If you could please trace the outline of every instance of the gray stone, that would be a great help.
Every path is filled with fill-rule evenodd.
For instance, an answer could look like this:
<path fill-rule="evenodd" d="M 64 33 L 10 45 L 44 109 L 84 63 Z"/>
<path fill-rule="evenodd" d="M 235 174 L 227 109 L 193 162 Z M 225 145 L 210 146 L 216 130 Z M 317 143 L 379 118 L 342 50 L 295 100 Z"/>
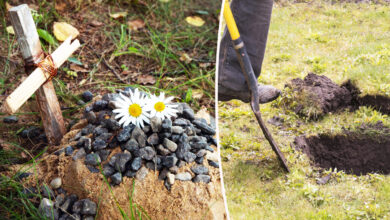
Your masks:
<path fill-rule="evenodd" d="M 194 173 L 199 175 L 200 174 L 208 174 L 209 172 L 208 168 L 202 165 L 195 165 L 191 167 L 191 171 Z"/>
<path fill-rule="evenodd" d="M 9 123 L 7 124 L 13 123 L 17 123 L 18 121 L 18 117 L 14 116 L 6 116 L 8 117 L 4 117 L 3 120 L 4 123 Z"/>
<path fill-rule="evenodd" d="M 175 153 L 176 153 L 176 156 L 180 159 L 184 159 L 185 153 L 187 153 L 191 148 L 189 144 L 187 143 L 180 143 L 179 142 L 178 147 Z"/>
<path fill-rule="evenodd" d="M 172 132 L 171 128 L 172 130 L 172 121 L 168 118 L 167 118 L 163 120 L 162 123 L 162 130 L 165 132 L 170 133 Z"/>
<path fill-rule="evenodd" d="M 113 167 L 108 164 L 105 164 L 103 167 L 103 175 L 107 177 L 112 175 L 113 173 L 114 175 L 115 169 Z"/>
<path fill-rule="evenodd" d="M 93 132 L 95 138 L 96 137 L 97 137 L 104 133 L 108 133 L 108 129 L 101 126 L 97 126 L 97 128 L 96 126 Z"/>
<path fill-rule="evenodd" d="M 127 163 L 131 160 L 131 154 L 127 153 L 119 153 L 118 155 L 117 153 L 117 158 L 115 162 L 115 166 L 114 166 L 116 170 L 122 173 L 125 172 Z"/>
<path fill-rule="evenodd" d="M 157 170 L 157 167 L 155 163 L 153 162 L 147 162 L 145 166 L 149 169 L 152 170 Z"/>
<path fill-rule="evenodd" d="M 83 202 L 82 200 L 78 200 L 80 201 L 76 201 L 73 205 L 72 208 L 72 212 L 75 213 L 79 214 L 83 208 Z"/>
<path fill-rule="evenodd" d="M 173 125 L 177 126 L 186 127 L 188 124 L 187 120 L 186 120 L 182 118 L 178 118 L 174 120 Z"/>
<path fill-rule="evenodd" d="M 97 119 L 96 114 L 92 111 L 88 111 L 90 112 L 85 112 L 84 115 L 88 122 L 88 123 L 95 124 L 97 123 Z"/>
<path fill-rule="evenodd" d="M 127 170 L 124 175 L 125 176 L 130 178 L 134 178 L 135 177 L 137 172 L 136 171 L 128 170 Z"/>
<path fill-rule="evenodd" d="M 42 196 L 46 198 L 53 199 L 55 198 L 55 195 L 53 191 L 47 184 L 43 184 L 41 187 L 41 192 Z"/>
<path fill-rule="evenodd" d="M 112 167 L 116 167 L 115 166 L 116 161 L 119 156 L 117 155 L 120 153 L 116 153 L 118 154 L 113 155 L 110 159 L 108 164 L 112 166 Z"/>
<path fill-rule="evenodd" d="M 195 119 L 192 123 L 196 126 L 204 133 L 209 135 L 213 135 L 215 134 L 215 130 L 210 126 L 206 123 L 200 119 Z"/>
<path fill-rule="evenodd" d="M 135 125 L 131 124 L 125 127 L 119 132 L 117 136 L 117 140 L 120 142 L 124 142 L 130 139 L 131 135 L 132 132 L 135 127 Z"/>
<path fill-rule="evenodd" d="M 163 142 L 163 144 L 169 151 L 174 152 L 177 150 L 177 144 L 174 142 L 166 138 L 165 138 Z"/>
<path fill-rule="evenodd" d="M 55 199 L 54 207 L 55 206 L 57 208 L 59 208 L 65 201 L 65 195 L 63 194 L 58 194 Z"/>
<path fill-rule="evenodd" d="M 165 169 L 162 169 L 159 173 L 158 179 L 160 180 L 164 180 L 166 177 L 168 173 L 168 169 L 167 168 L 163 168 Z"/>
<path fill-rule="evenodd" d="M 162 155 L 165 156 L 171 153 L 171 151 L 166 148 L 162 145 L 161 144 L 157 146 L 157 150 L 161 156 Z"/>
<path fill-rule="evenodd" d="M 141 148 L 139 151 L 139 156 L 143 159 L 148 160 L 152 160 L 153 158 L 156 154 L 155 150 L 151 147 L 148 146 L 148 147 Z"/>
<path fill-rule="evenodd" d="M 93 95 L 90 91 L 86 90 L 88 91 L 83 92 L 81 96 L 83 101 L 88 102 L 92 100 L 93 99 Z"/>
<path fill-rule="evenodd" d="M 146 135 L 148 133 L 151 131 L 151 127 L 148 125 L 144 125 L 144 127 L 142 129 Z"/>
<path fill-rule="evenodd" d="M 139 150 L 139 147 L 137 141 L 135 139 L 131 139 L 127 141 L 123 146 L 123 148 L 133 153 Z"/>
<path fill-rule="evenodd" d="M 144 132 L 141 128 L 137 127 L 135 127 L 132 133 L 131 138 L 135 139 L 138 143 L 140 147 L 145 147 L 146 145 L 146 136 Z"/>
<path fill-rule="evenodd" d="M 191 163 L 192 162 L 196 159 L 196 155 L 194 153 L 190 152 L 185 152 L 183 156 L 183 158 L 187 163 Z"/>
<path fill-rule="evenodd" d="M 108 107 L 108 102 L 104 100 L 99 100 L 95 102 L 94 102 L 92 106 L 93 110 L 93 111 L 97 112 L 103 110 Z"/>
<path fill-rule="evenodd" d="M 183 111 L 183 116 L 188 119 L 192 121 L 195 119 L 195 115 L 193 110 L 189 108 L 185 108 Z"/>
<path fill-rule="evenodd" d="M 205 175 L 201 174 L 199 175 L 197 175 L 193 180 L 193 182 L 197 183 L 200 182 L 208 183 L 212 180 L 211 179 L 209 175 Z"/>
<path fill-rule="evenodd" d="M 56 177 L 58 178 L 54 178 L 50 183 L 51 188 L 56 189 L 60 188 L 62 184 L 62 181 L 60 177 Z"/>
<path fill-rule="evenodd" d="M 191 174 L 187 172 L 182 172 L 184 173 L 179 173 L 175 175 L 175 179 L 177 180 L 184 181 L 190 181 L 192 178 Z"/>
<path fill-rule="evenodd" d="M 111 152 L 110 150 L 104 149 L 102 150 L 100 150 L 96 153 L 98 153 L 102 161 L 106 161 L 108 157 Z"/>
<path fill-rule="evenodd" d="M 99 155 L 95 153 L 91 153 L 87 155 L 86 155 L 84 163 L 87 165 L 97 166 L 97 165 L 101 163 L 101 159 Z"/>
<path fill-rule="evenodd" d="M 199 164 L 203 164 L 204 158 L 205 157 L 197 157 L 195 160 L 196 163 Z"/>
<path fill-rule="evenodd" d="M 111 176 L 111 180 L 114 185 L 119 185 L 122 181 L 122 174 L 119 172 L 116 173 Z"/>
<path fill-rule="evenodd" d="M 67 146 L 64 151 L 66 152 L 64 153 L 68 156 L 71 156 L 73 154 L 74 150 L 72 146 Z"/>
<path fill-rule="evenodd" d="M 74 203 L 78 200 L 78 199 L 77 195 L 73 194 L 69 195 L 71 196 L 66 197 L 65 201 L 60 207 L 60 209 L 66 211 L 66 212 L 70 212 Z"/>
<path fill-rule="evenodd" d="M 184 129 L 182 127 L 178 126 L 172 126 L 172 130 L 171 128 L 173 134 L 180 134 L 184 133 Z"/>
<path fill-rule="evenodd" d="M 177 161 L 178 161 L 177 157 L 173 156 L 165 156 L 164 158 L 163 156 L 162 165 L 168 168 L 170 168 L 176 165 Z"/>
<path fill-rule="evenodd" d="M 87 165 L 86 165 L 86 166 L 91 173 L 98 173 L 101 171 L 93 166 Z"/>
<path fill-rule="evenodd" d="M 118 121 L 114 119 L 109 118 L 111 119 L 107 119 L 103 121 L 103 123 L 104 127 L 105 127 L 111 131 L 116 131 L 120 129 L 120 125 Z"/>
<path fill-rule="evenodd" d="M 84 199 L 82 200 L 83 202 L 83 206 L 81 212 L 82 215 L 95 215 L 97 212 L 97 207 L 96 203 L 92 201 L 89 199 Z"/>
<path fill-rule="evenodd" d="M 54 203 L 50 200 L 46 198 L 43 198 L 40 203 L 39 207 L 39 211 L 45 218 L 50 219 L 58 219 L 59 217 L 58 209 L 54 208 Z"/>
<path fill-rule="evenodd" d="M 156 132 L 160 132 L 162 128 L 162 119 L 158 117 L 153 117 L 150 119 L 150 123 L 152 131 L 158 133 Z"/>
<path fill-rule="evenodd" d="M 154 133 L 148 137 L 147 141 L 150 145 L 154 146 L 158 144 L 159 144 L 159 137 L 157 133 Z"/>
<path fill-rule="evenodd" d="M 100 139 L 105 141 L 106 142 L 110 140 L 113 135 L 112 133 L 104 133 L 100 134 L 97 138 L 96 136 L 96 139 Z"/>
<path fill-rule="evenodd" d="M 142 158 L 140 157 L 136 157 L 136 159 L 135 157 L 131 163 L 130 167 L 133 171 L 137 171 L 141 168 L 142 164 Z"/>
<path fill-rule="evenodd" d="M 200 150 L 196 153 L 197 158 L 198 157 L 202 157 L 206 155 L 207 151 L 204 149 L 202 149 Z"/>
<path fill-rule="evenodd" d="M 107 142 L 99 138 L 97 138 L 92 144 L 93 150 L 97 151 L 100 150 L 105 149 L 107 146 Z"/>
<path fill-rule="evenodd" d="M 169 170 L 171 173 L 176 174 L 177 174 L 177 173 L 179 169 L 179 167 L 177 166 L 172 166 L 174 167 L 170 167 Z"/>
<path fill-rule="evenodd" d="M 145 178 L 149 171 L 148 170 L 146 167 L 141 167 L 138 171 L 136 175 L 136 178 L 139 180 L 143 180 Z"/>
<path fill-rule="evenodd" d="M 213 167 L 218 168 L 219 168 L 219 163 L 215 161 L 208 160 L 208 164 Z"/>

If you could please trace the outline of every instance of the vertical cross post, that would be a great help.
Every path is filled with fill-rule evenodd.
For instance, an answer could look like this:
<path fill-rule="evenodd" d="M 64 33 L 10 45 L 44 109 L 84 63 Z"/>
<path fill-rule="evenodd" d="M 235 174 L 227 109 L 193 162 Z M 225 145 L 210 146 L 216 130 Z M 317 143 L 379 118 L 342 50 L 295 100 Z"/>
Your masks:
<path fill-rule="evenodd" d="M 16 34 L 18 42 L 26 67 L 26 71 L 29 75 L 34 68 L 34 64 L 39 63 L 44 57 L 39 38 L 34 21 L 29 8 L 27 4 L 22 4 L 9 10 L 12 25 Z M 59 144 L 63 136 L 66 132 L 64 121 L 60 107 L 53 84 L 50 80 L 39 88 L 36 93 L 36 98 L 41 116 L 46 136 L 49 142 L 56 145 Z"/>

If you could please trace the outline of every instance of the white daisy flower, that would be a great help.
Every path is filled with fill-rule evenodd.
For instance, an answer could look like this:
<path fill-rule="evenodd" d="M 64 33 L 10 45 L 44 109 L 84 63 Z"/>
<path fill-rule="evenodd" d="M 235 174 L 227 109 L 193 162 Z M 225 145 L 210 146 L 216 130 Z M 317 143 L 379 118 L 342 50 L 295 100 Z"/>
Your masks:
<path fill-rule="evenodd" d="M 142 128 L 144 126 L 144 122 L 149 123 L 149 119 L 150 117 L 146 110 L 148 98 L 136 88 L 134 92 L 130 91 L 130 98 L 120 93 L 120 97 L 117 98 L 115 102 L 115 106 L 117 106 L 117 109 L 114 109 L 113 112 L 116 113 L 115 120 L 120 118 L 119 123 L 124 127 L 128 126 L 130 123 Z"/>
<path fill-rule="evenodd" d="M 171 101 L 175 98 L 173 97 L 169 97 L 165 98 L 165 95 L 162 91 L 159 96 L 153 95 L 152 94 L 148 105 L 147 110 L 150 111 L 150 117 L 154 117 L 154 116 L 158 117 L 162 119 L 167 118 L 172 116 L 176 116 L 177 110 L 177 106 L 176 104 L 172 104 Z"/>

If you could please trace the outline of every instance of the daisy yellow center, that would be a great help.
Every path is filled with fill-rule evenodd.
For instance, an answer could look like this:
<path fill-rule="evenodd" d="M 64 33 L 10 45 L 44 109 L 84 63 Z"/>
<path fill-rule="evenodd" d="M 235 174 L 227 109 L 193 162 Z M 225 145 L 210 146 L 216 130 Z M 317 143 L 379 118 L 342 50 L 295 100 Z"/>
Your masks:
<path fill-rule="evenodd" d="M 130 105 L 128 110 L 130 115 L 134 117 L 139 117 L 141 115 L 142 111 L 142 109 L 139 104 L 133 103 L 135 104 L 132 104 Z"/>
<path fill-rule="evenodd" d="M 156 104 L 155 102 L 154 109 L 158 112 L 162 112 L 165 108 L 165 104 L 162 102 L 157 102 Z"/>

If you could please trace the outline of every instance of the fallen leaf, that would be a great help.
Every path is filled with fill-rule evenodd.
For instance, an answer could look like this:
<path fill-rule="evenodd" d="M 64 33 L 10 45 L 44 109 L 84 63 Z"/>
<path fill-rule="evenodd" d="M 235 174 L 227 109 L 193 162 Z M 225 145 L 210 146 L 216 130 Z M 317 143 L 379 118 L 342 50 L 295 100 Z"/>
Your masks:
<path fill-rule="evenodd" d="M 142 85 L 150 84 L 154 84 L 156 81 L 155 77 L 151 76 L 153 75 L 144 74 L 146 75 L 141 75 L 137 77 L 137 80 L 139 84 L 144 84 Z"/>
<path fill-rule="evenodd" d="M 79 66 L 76 64 L 72 63 L 71 65 L 70 63 L 70 69 L 76 72 L 85 73 L 85 72 L 89 72 L 88 70 L 84 68 Z"/>
<path fill-rule="evenodd" d="M 8 26 L 6 29 L 6 30 L 9 34 L 14 35 L 15 34 L 14 30 L 12 26 Z"/>
<path fill-rule="evenodd" d="M 55 5 L 56 12 L 57 11 L 62 11 L 60 12 L 64 11 L 65 7 L 66 9 L 67 4 L 64 2 L 59 2 L 61 3 L 56 2 Z"/>
<path fill-rule="evenodd" d="M 37 32 L 40 38 L 44 39 L 47 42 L 52 45 L 55 45 L 55 41 L 53 36 L 48 32 L 45 30 L 39 28 L 38 27 Z"/>
<path fill-rule="evenodd" d="M 212 63 L 201 63 L 198 65 L 202 68 L 206 68 L 210 66 L 211 66 Z"/>
<path fill-rule="evenodd" d="M 79 84 L 79 86 L 81 86 L 87 82 L 87 79 L 82 79 Z"/>
<path fill-rule="evenodd" d="M 118 18 L 126 17 L 127 16 L 127 12 L 116 12 L 118 13 L 116 13 L 111 14 L 110 12 L 109 16 L 115 19 L 120 19 Z"/>
<path fill-rule="evenodd" d="M 159 0 L 160 2 L 165 3 L 167 3 L 171 1 L 169 0 Z"/>
<path fill-rule="evenodd" d="M 54 22 L 53 27 L 53 32 L 58 41 L 64 41 L 70 36 L 72 36 L 72 39 L 74 39 L 79 35 L 79 31 L 76 28 L 69 24 L 65 22 Z"/>
<path fill-rule="evenodd" d="M 183 53 L 180 57 L 179 59 L 187 64 L 189 64 L 192 60 L 192 59 L 187 53 Z"/>
<path fill-rule="evenodd" d="M 128 24 L 129 29 L 133 31 L 136 31 L 145 27 L 145 24 L 143 20 L 141 19 L 134 19 L 136 20 L 129 21 Z"/>
<path fill-rule="evenodd" d="M 191 25 L 199 27 L 203 25 L 204 25 L 205 22 L 201 17 L 197 16 L 190 16 L 186 17 L 187 24 L 188 22 Z"/>
<path fill-rule="evenodd" d="M 99 27 L 105 25 L 103 23 L 95 20 L 93 20 L 90 22 L 90 26 L 91 25 L 95 27 Z"/>
<path fill-rule="evenodd" d="M 123 75 L 128 75 L 132 73 L 132 72 L 128 70 L 125 70 L 120 73 Z"/>
<path fill-rule="evenodd" d="M 210 120 L 212 116 L 209 113 L 206 107 L 202 107 L 195 115 L 195 117 L 200 118 L 202 118 L 206 120 L 209 125 L 211 122 L 211 120 Z"/>
<path fill-rule="evenodd" d="M 11 5 L 7 2 L 6 3 L 6 9 L 8 12 L 11 8 L 15 7 Z"/>
<path fill-rule="evenodd" d="M 192 93 L 192 98 L 195 99 L 201 99 L 203 96 L 204 95 L 203 90 L 195 89 L 197 90 L 193 90 Z"/>

